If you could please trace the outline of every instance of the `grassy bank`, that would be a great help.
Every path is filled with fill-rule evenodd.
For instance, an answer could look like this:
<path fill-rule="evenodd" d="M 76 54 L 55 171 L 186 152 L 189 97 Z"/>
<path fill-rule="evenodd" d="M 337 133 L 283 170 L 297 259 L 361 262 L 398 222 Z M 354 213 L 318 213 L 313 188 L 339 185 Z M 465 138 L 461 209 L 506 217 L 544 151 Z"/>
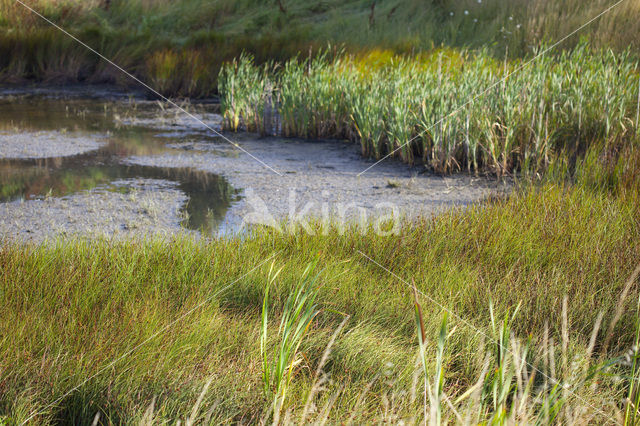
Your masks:
<path fill-rule="evenodd" d="M 263 383 L 263 359 L 268 367 L 284 337 L 277 332 L 287 297 L 310 279 L 317 312 L 296 351 L 289 349 L 293 375 L 280 414 L 292 421 L 327 418 L 332 422 L 422 422 L 425 406 L 429 416 L 458 421 L 468 415 L 471 422 L 552 421 L 599 423 L 625 417 L 624 399 L 629 393 L 630 376 L 638 375 L 628 358 L 640 318 L 637 313 L 638 283 L 630 279 L 640 259 L 640 213 L 637 190 L 619 190 L 616 195 L 583 184 L 569 187 L 547 184 L 500 201 L 404 226 L 400 235 L 382 238 L 358 231 L 284 235 L 258 230 L 250 237 L 198 242 L 186 239 L 171 242 L 77 242 L 37 248 L 3 242 L 0 252 L 0 413 L 9 425 L 32 417 L 31 423 L 90 423 L 98 412 L 103 424 L 187 420 L 255 422 L 262 418 L 273 419 L 274 382 Z M 413 282 L 424 295 L 418 295 L 425 337 L 427 384 L 433 397 L 424 406 L 425 377 L 418 357 L 417 323 L 414 313 Z M 443 326 L 440 304 L 454 311 Z M 267 334 L 263 334 L 260 316 L 267 306 Z M 304 268 L 315 261 L 318 267 L 305 275 Z M 322 358 L 327 346 L 332 347 L 327 359 Z M 261 355 L 261 334 L 267 356 Z M 396 274 L 387 272 L 359 252 Z M 442 370 L 442 393 L 438 390 Z"/>
<path fill-rule="evenodd" d="M 502 82 L 500 78 L 519 68 L 543 39 L 556 39 L 614 2 L 559 2 L 493 0 L 453 2 L 382 1 L 255 1 L 153 0 L 85 2 L 42 0 L 32 6 L 167 95 L 207 96 L 220 87 L 227 128 L 310 138 L 335 138 L 359 141 L 365 155 L 377 158 L 392 153 L 408 163 L 423 163 L 435 171 L 527 175 L 532 181 L 517 188 L 512 196 L 404 224 L 399 234 L 382 237 L 369 230 L 318 229 L 314 235 L 257 229 L 248 235 L 204 241 L 186 238 L 167 241 L 67 241 L 45 246 L 22 245 L 8 240 L 0 244 L 0 424 L 34 424 L 287 423 L 363 423 L 574 424 L 637 423 L 639 417 L 640 271 L 640 84 L 636 62 L 638 2 L 627 2 L 585 31 L 591 40 L 561 54 L 544 57 Z M 10 0 L 0 0 L 0 80 L 9 82 L 48 81 L 128 82 L 121 75 Z M 255 53 L 253 62 L 245 56 L 218 71 L 223 61 L 234 59 L 243 51 Z M 317 55 L 327 41 L 349 45 Z M 460 49 L 491 44 L 491 50 Z M 510 60 L 496 59 L 508 47 Z"/>
<path fill-rule="evenodd" d="M 226 127 L 233 130 L 241 126 L 255 132 L 307 138 L 346 138 L 360 142 L 364 155 L 377 158 L 390 154 L 410 163 L 423 163 L 439 173 L 466 170 L 477 172 L 487 171 L 499 175 L 515 172 L 530 174 L 545 172 L 552 164 L 569 170 L 590 147 L 597 147 L 605 152 L 638 143 L 640 112 L 640 83 L 636 61 L 627 54 L 614 55 L 611 51 L 593 50 L 585 43 L 571 52 L 556 56 L 545 55 L 533 61 L 497 61 L 486 52 L 440 50 L 408 59 L 394 55 L 388 51 L 377 51 L 364 56 L 339 55 L 332 57 L 331 52 L 312 60 L 292 60 L 281 66 L 257 66 L 249 57 L 243 57 L 222 69 L 219 81 Z"/>
<path fill-rule="evenodd" d="M 527 1 L 490 0 L 440 1 L 425 2 L 412 0 L 380 1 L 324 1 L 282 0 L 274 2 L 218 0 L 182 0 L 173 2 L 162 0 L 94 0 L 81 2 L 72 0 L 38 0 L 25 3 L 166 95 L 200 97 L 214 93 L 220 65 L 247 51 L 259 61 L 281 60 L 327 47 L 327 43 L 342 44 L 351 51 L 357 52 L 374 48 L 386 48 L 403 54 L 429 51 L 435 46 L 475 47 L 490 46 L 492 53 L 517 57 L 529 54 L 543 41 L 557 40 L 615 3 L 611 0 L 596 0 L 587 5 L 577 0 L 558 2 L 545 0 Z M 132 84 L 126 77 L 13 0 L 0 0 L 0 82 L 43 81 L 53 83 L 81 81 Z M 581 31 L 580 35 L 589 38 L 595 47 L 638 50 L 638 2 L 626 1 Z M 560 48 L 571 48 L 577 44 L 578 37 L 566 41 Z"/>

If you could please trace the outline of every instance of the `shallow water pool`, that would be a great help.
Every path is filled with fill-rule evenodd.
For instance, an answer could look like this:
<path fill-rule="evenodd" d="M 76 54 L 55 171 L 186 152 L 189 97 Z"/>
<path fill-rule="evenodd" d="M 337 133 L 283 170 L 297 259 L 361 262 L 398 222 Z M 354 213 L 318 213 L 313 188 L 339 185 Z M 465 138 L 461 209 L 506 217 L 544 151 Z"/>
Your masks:
<path fill-rule="evenodd" d="M 169 113 L 158 103 L 120 95 L 91 99 L 66 91 L 38 93 L 8 91 L 0 92 L 0 202 L 5 203 L 67 197 L 81 193 L 89 193 L 96 189 L 121 193 L 136 193 L 141 190 L 139 183 L 166 181 L 174 183 L 173 187 L 186 195 L 186 202 L 180 206 L 181 225 L 185 228 L 210 233 L 218 230 L 231 203 L 238 198 L 238 191 L 231 187 L 224 178 L 216 174 L 183 167 L 177 168 L 134 165 L 126 164 L 126 159 L 135 155 L 151 155 L 171 151 L 171 146 L 182 145 L 190 140 L 204 141 L 216 139 L 196 121 L 189 122 L 174 112 Z M 215 105 L 190 105 L 186 107 L 206 118 L 217 117 L 211 113 Z M 70 147 L 59 141 L 73 141 Z M 155 185 L 154 190 L 162 190 L 162 186 Z"/>

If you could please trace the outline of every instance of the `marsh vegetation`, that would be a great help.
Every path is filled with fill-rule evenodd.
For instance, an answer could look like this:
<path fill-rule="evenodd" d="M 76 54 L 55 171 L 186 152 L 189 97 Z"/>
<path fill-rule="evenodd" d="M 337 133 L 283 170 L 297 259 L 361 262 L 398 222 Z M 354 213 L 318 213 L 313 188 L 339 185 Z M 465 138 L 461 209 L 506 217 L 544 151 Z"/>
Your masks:
<path fill-rule="evenodd" d="M 324 54 L 310 60 L 293 59 L 282 65 L 255 65 L 250 57 L 242 57 L 222 69 L 219 81 L 226 127 L 235 131 L 240 126 L 264 134 L 276 133 L 293 137 L 350 139 L 360 143 L 363 155 L 378 159 L 393 155 L 410 164 L 423 163 L 434 171 L 448 173 L 457 171 L 488 172 L 499 176 L 518 172 L 527 176 L 545 172 L 552 167 L 574 172 L 576 161 L 592 149 L 603 153 L 638 144 L 640 80 L 636 61 L 628 54 L 617 54 L 603 50 L 594 51 L 585 43 L 570 52 L 557 55 L 548 54 L 516 61 L 497 61 L 486 52 L 439 50 L 412 58 L 397 56 L 388 51 L 378 51 L 362 56 Z"/>
<path fill-rule="evenodd" d="M 167 242 L 74 242 L 36 248 L 5 242 L 0 253 L 1 324 L 0 363 L 3 390 L 1 400 L 5 421 L 20 422 L 30 417 L 33 423 L 90 422 L 98 412 L 103 423 L 153 423 L 181 420 L 254 423 L 280 416 L 280 421 L 323 420 L 331 422 L 422 422 L 425 415 L 452 422 L 526 423 L 623 421 L 635 412 L 626 397 L 636 398 L 637 276 L 633 273 L 640 255 L 637 195 L 616 197 L 582 187 L 548 185 L 505 200 L 404 226 L 401 235 L 383 238 L 358 232 L 310 236 L 257 231 L 248 237 L 196 242 L 186 239 Z M 416 303 L 422 308 L 417 323 L 414 312 Z M 442 306 L 451 310 L 445 324 Z M 310 262 L 317 266 L 304 272 Z"/>
<path fill-rule="evenodd" d="M 640 79 L 638 71 L 638 1 L 620 4 L 575 37 L 548 53 L 544 49 L 615 2 L 477 0 L 420 2 L 410 0 L 377 2 L 280 0 L 275 2 L 180 0 L 91 1 L 39 0 L 29 4 L 164 94 L 199 97 L 219 95 L 225 129 L 312 139 L 338 139 L 360 144 L 362 153 L 373 160 L 391 157 L 432 172 L 510 177 L 517 182 L 510 196 L 403 222 L 399 233 L 382 236 L 372 227 L 339 227 L 334 223 L 311 222 L 314 232 L 278 232 L 262 226 L 232 237 L 153 239 L 64 239 L 42 245 L 22 244 L 9 235 L 0 235 L 0 424 L 328 423 L 481 424 L 638 424 L 640 401 Z M 0 0 L 0 79 L 5 82 L 106 82 L 129 85 L 125 77 L 12 0 Z M 193 175 L 192 169 L 98 168 L 76 172 L 60 159 L 47 181 L 41 169 L 23 169 L 10 160 L 0 163 L 2 199 L 13 199 L 41 182 L 59 182 L 51 191 L 94 186 L 146 170 L 153 177 L 212 184 L 205 203 L 218 193 L 226 203 L 234 195 L 223 180 Z M 157 151 L 146 140 L 180 122 L 173 112 L 161 111 L 154 131 L 133 145 L 107 145 L 123 155 Z M 124 114 L 116 121 L 123 126 L 150 124 Z M 389 177 L 385 185 L 397 190 L 405 180 Z M 147 210 L 154 214 L 164 207 L 147 203 Z"/>
<path fill-rule="evenodd" d="M 354 53 L 380 47 L 404 54 L 424 52 L 440 46 L 480 48 L 487 46 L 495 55 L 516 58 L 531 54 L 541 41 L 556 41 L 614 4 L 615 0 L 580 1 L 526 0 L 439 0 L 435 1 L 401 0 L 382 1 L 338 0 L 309 1 L 303 0 L 286 0 L 267 2 L 252 0 L 178 0 L 90 0 L 79 2 L 68 0 L 38 0 L 24 3 L 166 95 L 201 97 L 216 93 L 219 66 L 247 51 L 260 63 L 272 60 L 283 61 L 298 55 L 308 56 L 330 44 L 343 46 Z M 14 0 L 0 0 L 0 81 L 17 83 L 26 81 L 65 82 L 109 82 L 132 87 L 128 78 Z M 639 8 L 637 2 L 625 1 L 581 31 L 579 36 L 588 36 L 595 48 L 631 49 L 638 52 Z M 572 37 L 558 47 L 569 50 L 578 43 L 578 37 Z"/>

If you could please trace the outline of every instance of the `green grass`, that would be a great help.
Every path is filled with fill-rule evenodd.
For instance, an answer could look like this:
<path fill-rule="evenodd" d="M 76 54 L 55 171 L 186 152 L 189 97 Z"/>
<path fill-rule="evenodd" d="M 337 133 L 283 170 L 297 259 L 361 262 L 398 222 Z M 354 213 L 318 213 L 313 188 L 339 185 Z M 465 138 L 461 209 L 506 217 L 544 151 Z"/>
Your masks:
<path fill-rule="evenodd" d="M 496 61 L 485 51 L 441 50 L 411 58 L 401 57 L 386 51 L 374 51 L 363 57 L 329 52 L 311 60 L 294 59 L 282 65 L 255 66 L 250 57 L 243 56 L 222 69 L 219 82 L 226 128 L 236 131 L 240 125 L 254 132 L 269 133 L 276 127 L 283 136 L 310 138 L 347 138 L 360 142 L 364 155 L 376 158 L 393 155 L 408 163 L 423 163 L 439 173 L 463 170 L 501 175 L 519 172 L 530 174 L 544 173 L 555 162 L 563 162 L 566 168 L 573 169 L 576 162 L 590 147 L 597 146 L 604 152 L 623 146 L 638 145 L 640 83 L 636 61 L 628 54 L 615 54 L 608 50 L 593 50 L 584 42 L 572 51 L 555 56 L 548 54 L 531 61 Z M 268 107 L 276 108 L 279 114 L 272 118 L 266 112 Z"/>
<path fill-rule="evenodd" d="M 201 97 L 214 94 L 219 67 L 244 52 L 251 53 L 260 62 L 271 60 L 283 61 L 299 54 L 306 56 L 329 44 L 343 45 L 353 53 L 377 47 L 408 54 L 431 50 L 435 46 L 472 47 L 490 46 L 492 53 L 517 57 L 529 54 L 542 42 L 558 40 L 613 4 L 615 0 L 596 0 L 587 5 L 577 0 L 560 2 L 547 0 L 487 0 L 439 1 L 398 0 L 372 1 L 360 0 L 338 1 L 280 0 L 281 9 L 277 1 L 236 0 L 110 0 L 40 0 L 27 2 L 29 5 L 165 95 Z M 113 82 L 124 85 L 133 84 L 127 77 L 12 0 L 0 0 L 0 81 L 16 83 L 32 80 L 50 82 Z M 579 35 L 588 37 L 594 46 L 638 51 L 638 2 L 627 1 L 584 29 Z M 577 36 L 565 41 L 560 48 L 573 48 L 578 42 Z"/>
<path fill-rule="evenodd" d="M 404 224 L 399 235 L 377 237 L 372 229 L 284 234 L 258 228 L 248 235 L 207 241 L 179 238 L 169 241 L 67 241 L 38 247 L 3 240 L 0 250 L 0 424 L 90 424 L 97 418 L 103 424 L 306 422 L 357 423 L 604 423 L 611 420 L 631 424 L 638 418 L 638 276 L 640 260 L 640 151 L 638 147 L 638 96 L 636 3 L 630 1 L 587 28 L 588 45 L 571 38 L 562 48 L 577 48 L 540 59 L 432 129 L 434 123 L 517 67 L 543 41 L 554 41 L 605 8 L 609 1 L 579 2 L 509 2 L 494 0 L 451 2 L 384 1 L 312 2 L 290 0 L 268 3 L 252 1 L 156 0 L 85 2 L 42 0 L 33 6 L 166 95 L 207 96 L 220 85 L 227 127 L 269 134 L 275 124 L 287 136 L 342 138 L 360 141 L 365 154 L 378 158 L 399 147 L 398 157 L 407 162 L 423 162 L 438 172 L 462 170 L 531 176 L 512 196 Z M 11 82 L 30 80 L 128 83 L 125 78 L 9 0 L 0 1 L 0 79 Z M 256 66 L 245 56 L 217 71 L 243 51 L 254 55 Z M 327 42 L 348 44 L 318 55 Z M 278 107 L 278 117 L 268 113 L 268 104 Z M 416 143 L 404 148 L 402 143 L 417 136 Z"/>
<path fill-rule="evenodd" d="M 264 295 L 261 315 L 262 323 L 260 347 L 263 360 L 263 373 L 262 378 L 265 396 L 273 398 L 272 408 L 274 423 L 280 417 L 295 370 L 303 360 L 299 350 L 305 336 L 314 319 L 320 312 L 315 304 L 318 290 L 317 281 L 319 275 L 311 276 L 314 271 L 316 265 L 312 263 L 302 273 L 299 284 L 289 293 L 283 308 L 277 337 L 279 341 L 276 345 L 273 356 L 269 356 L 268 342 L 269 334 L 269 287 L 275 280 L 282 269 L 270 274 L 269 281 Z"/>
<path fill-rule="evenodd" d="M 261 309 L 268 303 L 266 348 L 269 352 L 280 344 L 277 330 L 291 293 L 298 287 L 307 264 L 317 261 L 322 270 L 317 278 L 315 303 L 321 311 L 301 338 L 291 369 L 291 379 L 280 419 L 327 418 L 332 422 L 410 421 L 422 422 L 424 403 L 411 281 L 425 296 L 420 296 L 427 365 L 432 390 L 442 380 L 442 394 L 433 401 L 443 419 L 456 420 L 458 415 L 501 423 L 513 415 L 525 422 L 541 418 L 598 422 L 624 414 L 623 396 L 636 394 L 625 377 L 636 371 L 623 360 L 636 339 L 638 283 L 629 280 L 640 259 L 640 213 L 637 190 L 613 193 L 586 185 L 565 186 L 547 183 L 503 200 L 405 225 L 400 235 L 381 238 L 370 232 L 283 235 L 257 230 L 248 237 L 196 242 L 187 238 L 166 242 L 68 242 L 46 247 L 22 246 L 6 241 L 0 251 L 0 412 L 11 425 L 37 413 L 32 423 L 90 423 L 98 411 L 104 423 L 138 423 L 147 412 L 157 422 L 189 418 L 195 406 L 199 420 L 255 422 L 268 416 L 274 400 L 264 391 L 261 346 Z M 434 376 L 434 350 L 444 314 L 438 304 L 452 310 L 440 351 L 442 377 Z M 263 301 L 272 261 L 281 270 Z M 594 379 L 592 369 L 621 358 Z M 53 406 L 47 406 L 92 375 L 96 375 Z M 398 279 L 361 255 L 359 250 L 397 275 Z M 110 362 L 140 344 L 140 348 L 111 366 Z M 561 393 L 552 378 L 568 386 L 573 393 Z M 502 325 L 501 321 L 518 307 L 517 315 Z M 209 382 L 200 404 L 195 402 Z M 539 372 L 524 368 L 529 361 Z M 351 318 L 338 330 L 346 314 Z"/>

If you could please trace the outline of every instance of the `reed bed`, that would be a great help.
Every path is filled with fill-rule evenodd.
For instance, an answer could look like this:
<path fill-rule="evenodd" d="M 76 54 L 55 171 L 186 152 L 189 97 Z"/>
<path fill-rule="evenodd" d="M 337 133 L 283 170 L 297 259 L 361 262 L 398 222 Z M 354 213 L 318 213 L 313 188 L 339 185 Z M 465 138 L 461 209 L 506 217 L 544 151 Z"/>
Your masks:
<path fill-rule="evenodd" d="M 250 57 L 244 56 L 224 67 L 218 76 L 226 127 L 235 131 L 241 123 L 250 130 L 268 134 L 274 132 L 289 137 L 350 139 L 360 143 L 364 155 L 378 159 L 390 154 L 410 164 L 423 163 L 439 173 L 463 170 L 501 175 L 514 172 L 536 173 L 545 171 L 553 161 L 559 160 L 570 165 L 593 144 L 603 148 L 623 144 L 637 144 L 640 83 L 637 65 L 629 53 L 615 54 L 610 51 L 590 49 L 585 42 L 573 50 L 554 56 L 547 54 L 533 60 L 497 61 L 486 51 L 472 52 L 445 49 L 411 58 L 392 55 L 371 54 L 363 56 L 343 55 L 331 60 L 328 54 L 305 60 L 293 59 L 280 66 L 256 66 Z M 269 108 L 277 109 L 277 123 L 267 119 L 264 111 Z"/>

